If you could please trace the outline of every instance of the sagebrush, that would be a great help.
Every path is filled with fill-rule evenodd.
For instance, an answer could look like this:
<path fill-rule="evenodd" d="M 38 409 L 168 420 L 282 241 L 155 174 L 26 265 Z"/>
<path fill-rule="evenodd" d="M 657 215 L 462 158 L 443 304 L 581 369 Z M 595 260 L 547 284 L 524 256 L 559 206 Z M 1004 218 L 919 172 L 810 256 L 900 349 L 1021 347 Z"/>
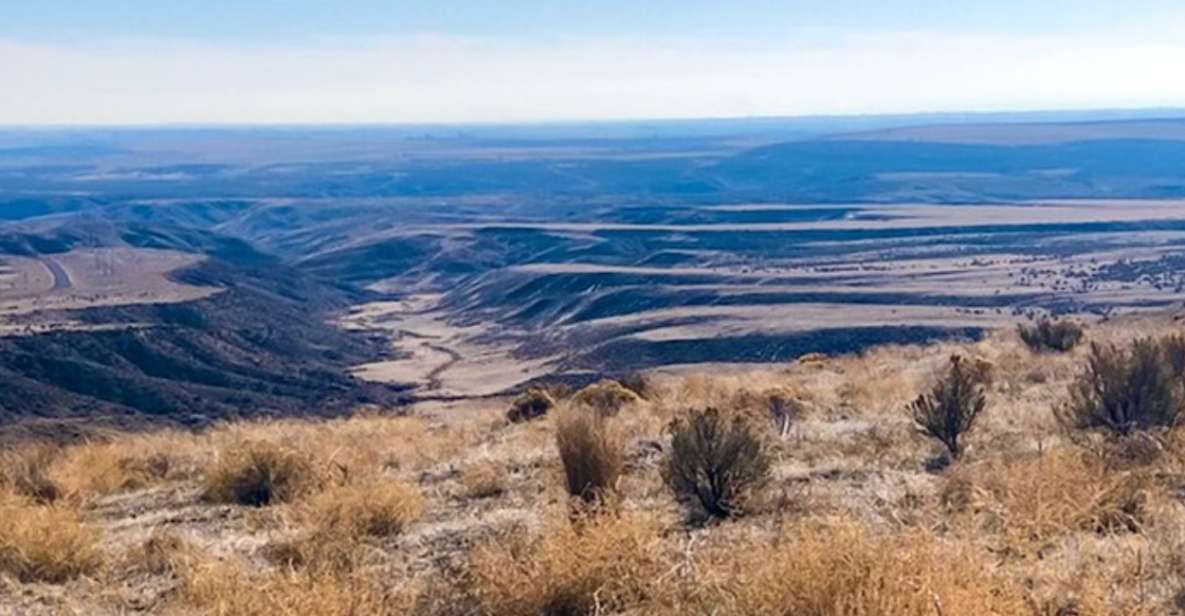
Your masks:
<path fill-rule="evenodd" d="M 1112 344 L 1092 344 L 1086 367 L 1071 385 L 1069 402 L 1056 409 L 1057 418 L 1066 426 L 1079 429 L 1100 429 L 1120 435 L 1127 435 L 1134 431 L 1178 426 L 1181 418 L 1185 397 L 1182 381 L 1174 371 L 1166 342 L 1142 337 L 1124 346 Z"/>
<path fill-rule="evenodd" d="M 963 438 L 975 425 L 986 404 L 986 399 L 982 379 L 974 368 L 963 357 L 952 356 L 946 372 L 940 376 L 929 392 L 921 394 L 908 408 L 911 417 L 921 432 L 940 441 L 954 459 L 963 454 Z"/>
<path fill-rule="evenodd" d="M 670 448 L 663 470 L 663 479 L 678 499 L 714 518 L 734 517 L 744 512 L 754 493 L 768 481 L 771 465 L 764 443 L 749 422 L 738 416 L 729 416 L 713 408 L 691 410 L 672 422 Z"/>

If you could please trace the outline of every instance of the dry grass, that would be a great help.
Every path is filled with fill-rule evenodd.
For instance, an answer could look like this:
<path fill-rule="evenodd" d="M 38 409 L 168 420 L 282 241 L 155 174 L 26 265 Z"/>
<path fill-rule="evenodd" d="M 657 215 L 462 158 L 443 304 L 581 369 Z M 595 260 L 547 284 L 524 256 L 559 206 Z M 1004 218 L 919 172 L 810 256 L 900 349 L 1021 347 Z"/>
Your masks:
<path fill-rule="evenodd" d="M 309 456 L 292 449 L 260 441 L 246 441 L 223 451 L 219 460 L 207 471 L 204 479 L 206 499 L 214 502 L 252 506 L 265 506 L 275 503 L 289 501 L 318 487 L 323 481 Z"/>
<path fill-rule="evenodd" d="M 603 380 L 586 387 L 577 392 L 570 401 L 571 405 L 585 407 L 604 415 L 615 415 L 623 408 L 639 404 L 643 401 L 638 394 L 622 385 L 620 382 L 612 380 Z"/>
<path fill-rule="evenodd" d="M 608 418 L 595 411 L 566 409 L 556 419 L 556 444 L 564 472 L 568 494 L 589 503 L 602 499 L 615 489 L 624 468 L 624 437 Z"/>
<path fill-rule="evenodd" d="M 999 458 L 958 469 L 947 478 L 942 494 L 943 501 L 955 515 L 971 520 L 975 527 L 997 540 L 1003 553 L 1025 557 L 1037 556 L 1058 538 L 1078 533 L 1127 533 L 1140 531 L 1146 523 L 1149 505 L 1153 500 L 1165 497 L 1145 470 L 1115 472 L 1093 453 L 1067 448 L 1027 458 Z"/>
<path fill-rule="evenodd" d="M 721 538 L 692 561 L 693 576 L 685 582 L 684 613 L 717 613 L 840 616 L 912 616 L 922 614 L 953 614 L 1014 615 L 1027 613 L 1023 590 L 1001 573 L 985 553 L 976 550 L 974 544 L 952 543 L 924 531 L 886 532 L 843 518 L 820 520 L 787 529 L 770 537 L 759 535 Z"/>
<path fill-rule="evenodd" d="M 417 487 L 406 482 L 372 480 L 363 483 L 333 487 L 312 496 L 300 506 L 300 518 L 319 535 L 342 535 L 349 538 L 383 537 L 400 533 L 412 522 L 420 518 L 425 511 L 425 498 Z"/>
<path fill-rule="evenodd" d="M 31 504 L 18 497 L 0 497 L 0 574 L 6 574 L 26 582 L 61 583 L 72 578 L 97 571 L 104 562 L 104 556 L 99 546 L 100 536 L 96 530 L 83 524 L 77 511 L 65 505 L 45 505 Z"/>
<path fill-rule="evenodd" d="M 0 489 L 6 489 L 20 495 L 42 503 L 53 502 L 62 496 L 62 489 L 48 474 L 49 468 L 61 454 L 60 448 L 53 444 L 34 443 L 8 451 L 0 452 Z"/>
<path fill-rule="evenodd" d="M 667 570 L 663 544 L 660 540 L 661 519 L 641 514 L 601 516 L 571 523 L 566 518 L 553 520 L 536 536 L 514 533 L 474 549 L 467 566 L 469 591 L 475 595 L 486 613 L 504 615 L 551 615 L 616 613 L 645 604 L 655 591 L 653 584 Z"/>
<path fill-rule="evenodd" d="M 464 470 L 461 477 L 461 482 L 466 496 L 477 499 L 498 496 L 506 491 L 508 482 L 506 469 L 493 461 L 485 461 L 471 465 Z"/>
<path fill-rule="evenodd" d="M 357 476 L 379 473 L 388 470 L 417 470 L 454 458 L 471 444 L 472 434 L 479 430 L 479 426 L 469 424 L 452 426 L 447 429 L 418 417 L 390 416 L 367 413 L 352 417 L 322 422 L 286 420 L 226 424 L 204 434 L 206 453 L 236 447 L 244 441 L 264 442 L 301 452 L 317 466 Z"/>
<path fill-rule="evenodd" d="M 253 575 L 244 563 L 205 559 L 185 562 L 179 576 L 181 581 L 170 611 L 179 614 L 221 614 L 239 616 L 271 616 L 275 614 L 314 614 L 327 616 L 398 615 L 411 613 L 416 597 L 414 589 L 388 589 L 375 573 L 354 571 L 341 576 L 317 571 L 282 569 Z"/>
<path fill-rule="evenodd" d="M 186 447 L 186 438 L 178 434 L 162 434 L 156 436 L 131 438 L 126 441 L 89 443 L 69 448 L 52 466 L 52 476 L 68 495 L 84 498 L 114 494 L 119 492 L 143 488 L 166 480 L 193 476 L 196 472 L 196 461 L 185 456 L 187 450 L 192 450 L 192 446 Z"/>

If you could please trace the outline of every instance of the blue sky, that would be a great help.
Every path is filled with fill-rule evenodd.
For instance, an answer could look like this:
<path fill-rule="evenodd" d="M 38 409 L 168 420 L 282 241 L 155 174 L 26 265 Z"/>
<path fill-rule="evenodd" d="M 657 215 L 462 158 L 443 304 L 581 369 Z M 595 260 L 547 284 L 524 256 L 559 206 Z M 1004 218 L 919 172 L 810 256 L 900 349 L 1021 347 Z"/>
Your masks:
<path fill-rule="evenodd" d="M 535 36 L 542 34 L 619 34 L 772 36 L 801 27 L 844 28 L 885 31 L 927 29 L 969 33 L 1048 34 L 1064 33 L 1145 36 L 1152 33 L 1179 34 L 1185 9 L 1178 0 L 1103 1 L 997 0 L 948 1 L 922 0 L 865 0 L 720 2 L 701 0 L 597 1 L 557 0 L 543 1 L 505 0 L 335 0 L 40 0 L 33 2 L 5 2 L 0 8 L 0 35 L 20 38 L 58 40 L 68 37 L 98 38 L 151 35 L 243 42 L 305 41 L 328 37 L 385 35 L 428 31 L 470 35 Z"/>
<path fill-rule="evenodd" d="M 1185 2 L 1164 0 L 995 1 L 833 0 L 826 2 L 592 1 L 250 0 L 38 0 L 0 2 L 0 124 L 46 123 L 502 121 L 1112 107 L 1185 106 Z"/>

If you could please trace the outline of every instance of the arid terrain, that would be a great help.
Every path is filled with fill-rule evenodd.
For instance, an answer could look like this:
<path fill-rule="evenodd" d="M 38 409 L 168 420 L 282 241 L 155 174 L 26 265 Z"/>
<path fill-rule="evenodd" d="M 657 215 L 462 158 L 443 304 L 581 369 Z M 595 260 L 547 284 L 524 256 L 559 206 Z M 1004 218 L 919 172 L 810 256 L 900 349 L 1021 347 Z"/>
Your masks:
<path fill-rule="evenodd" d="M 17 614 L 104 613 L 533 614 L 1159 614 L 1182 613 L 1185 442 L 1177 429 L 1139 430 L 1125 437 L 1068 426 L 1054 412 L 1072 403 L 1071 387 L 1085 372 L 1091 346 L 1182 331 L 1166 314 L 1090 326 L 1085 341 L 1067 352 L 1029 350 L 1009 328 L 974 342 L 875 347 L 857 354 L 750 367 L 661 370 L 630 380 L 638 391 L 611 402 L 555 389 L 559 405 L 540 418 L 510 423 L 506 397 L 370 411 L 331 421 L 275 420 L 224 423 L 198 432 L 107 433 L 88 442 L 61 448 L 32 444 L 6 451 L 0 481 L 0 612 Z M 663 480 L 674 450 L 671 421 L 709 405 L 749 426 L 770 459 L 769 477 L 729 519 L 704 521 Z M 940 379 L 953 354 L 984 369 L 986 405 L 958 460 L 944 459 L 941 444 L 920 434 L 907 411 L 910 402 Z M 607 411 L 612 455 L 620 456 L 619 475 L 591 507 L 565 489 L 565 437 L 573 417 Z M 790 392 L 797 409 L 784 432 L 762 410 L 778 392 Z"/>
<path fill-rule="evenodd" d="M 1181 246 L 1185 236 L 1185 173 L 1175 162 L 1185 155 L 1185 121 L 1173 118 L 1039 114 L 992 123 L 992 116 L 957 118 L 904 117 L 505 127 L 248 130 L 0 131 L 0 373 L 9 385 L 0 395 L 0 434 L 25 421 L 199 425 L 239 415 L 334 415 L 360 405 L 512 394 L 544 379 L 580 385 L 662 366 L 782 362 L 813 352 L 843 355 L 871 346 L 976 338 L 988 331 L 1052 314 L 1091 321 L 1171 308 L 1185 299 Z"/>
<path fill-rule="evenodd" d="M 1021 114 L 999 124 L 980 116 L 528 126 L 0 131 L 0 614 L 784 614 L 797 616 L 1140 615 L 1184 613 L 1185 361 L 1185 120 Z"/>

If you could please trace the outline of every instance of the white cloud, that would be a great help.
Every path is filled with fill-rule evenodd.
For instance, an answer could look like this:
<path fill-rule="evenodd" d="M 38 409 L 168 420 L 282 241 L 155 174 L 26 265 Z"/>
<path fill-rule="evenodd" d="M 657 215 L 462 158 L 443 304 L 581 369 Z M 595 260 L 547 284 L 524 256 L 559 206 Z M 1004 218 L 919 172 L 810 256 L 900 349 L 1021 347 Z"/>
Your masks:
<path fill-rule="evenodd" d="M 350 42 L 324 41 L 315 46 L 230 46 L 192 41 L 148 40 L 57 46 L 0 40 L 0 124 L 47 123 L 274 122 L 393 122 L 496 121 L 769 115 L 1184 105 L 1185 41 L 1100 41 L 1047 38 L 943 36 L 920 32 L 867 35 L 788 33 L 784 43 L 740 43 L 718 40 L 569 39 L 523 43 L 494 39 L 423 35 Z"/>

